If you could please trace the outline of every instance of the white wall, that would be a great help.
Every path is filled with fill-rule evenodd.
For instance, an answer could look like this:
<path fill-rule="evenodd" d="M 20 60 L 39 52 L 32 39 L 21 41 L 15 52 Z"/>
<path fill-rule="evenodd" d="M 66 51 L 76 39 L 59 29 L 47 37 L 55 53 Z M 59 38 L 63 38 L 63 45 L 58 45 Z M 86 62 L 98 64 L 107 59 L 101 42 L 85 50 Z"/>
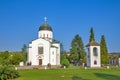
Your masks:
<path fill-rule="evenodd" d="M 52 47 L 50 53 L 50 64 L 52 65 L 56 65 L 56 53 L 57 49 L 54 47 Z"/>
<path fill-rule="evenodd" d="M 38 34 L 38 38 L 51 38 L 52 39 L 53 38 L 53 34 L 52 31 L 51 31 L 41 30 L 43 31 L 39 31 Z"/>
<path fill-rule="evenodd" d="M 57 47 L 56 56 L 56 65 L 60 65 L 60 44 L 58 43 L 53 43 L 55 44 L 51 44 Z"/>
<path fill-rule="evenodd" d="M 40 38 L 31 42 L 33 43 L 31 44 L 32 48 L 30 48 L 29 53 L 29 61 L 31 61 L 32 65 L 39 65 L 39 61 L 38 52 L 38 46 L 41 44 L 43 44 L 43 49 L 44 47 L 43 54 L 43 61 L 42 59 L 43 63 L 42 61 L 43 64 L 41 65 L 46 65 L 50 62 L 49 59 L 50 45 L 51 44 L 47 41 L 43 39 Z"/>
<path fill-rule="evenodd" d="M 101 59 L 100 50 L 100 46 L 88 46 L 90 47 L 88 47 L 90 51 L 87 53 L 87 66 L 92 67 L 101 67 Z M 93 48 L 95 47 L 99 50 L 97 50 L 98 52 L 98 56 L 94 56 L 93 53 Z M 97 64 L 94 64 L 94 60 L 98 61 L 97 62 Z M 89 59 L 88 57 L 89 54 Z"/>
<path fill-rule="evenodd" d="M 48 65 L 46 64 L 51 63 L 51 65 L 60 65 L 60 44 L 58 43 L 51 44 L 50 42 L 44 39 L 41 38 L 37 39 L 31 42 L 33 43 L 29 44 L 30 49 L 29 47 L 28 60 L 28 62 L 31 62 L 31 65 L 39 65 L 39 59 L 42 59 L 42 65 Z M 43 51 L 42 58 L 38 57 L 41 55 L 38 55 L 38 47 L 41 47 L 39 46 L 43 46 Z M 51 49 L 51 46 L 55 46 L 53 47 Z M 54 51 L 54 55 L 53 53 Z"/>
<path fill-rule="evenodd" d="M 87 56 L 86 54 L 87 58 L 87 66 L 91 67 L 90 66 L 90 62 L 91 64 L 90 59 L 90 47 L 87 47 Z M 88 49 L 89 49 L 89 50 L 88 51 Z"/>

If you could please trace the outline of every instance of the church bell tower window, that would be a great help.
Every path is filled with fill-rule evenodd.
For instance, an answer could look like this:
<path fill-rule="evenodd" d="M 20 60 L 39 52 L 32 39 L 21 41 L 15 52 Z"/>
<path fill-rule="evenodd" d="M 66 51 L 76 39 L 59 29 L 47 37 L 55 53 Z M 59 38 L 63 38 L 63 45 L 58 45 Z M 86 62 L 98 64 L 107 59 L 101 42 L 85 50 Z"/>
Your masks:
<path fill-rule="evenodd" d="M 94 47 L 93 50 L 93 54 L 94 56 L 98 56 L 98 51 L 96 47 Z"/>

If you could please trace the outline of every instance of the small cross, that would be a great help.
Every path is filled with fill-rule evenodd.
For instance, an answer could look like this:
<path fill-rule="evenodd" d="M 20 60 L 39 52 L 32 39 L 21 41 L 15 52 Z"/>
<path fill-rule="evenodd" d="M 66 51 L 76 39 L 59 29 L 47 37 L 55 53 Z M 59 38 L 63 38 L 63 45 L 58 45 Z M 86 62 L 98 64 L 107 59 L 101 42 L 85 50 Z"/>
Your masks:
<path fill-rule="evenodd" d="M 47 17 L 44 17 L 44 21 L 46 24 L 47 20 Z"/>

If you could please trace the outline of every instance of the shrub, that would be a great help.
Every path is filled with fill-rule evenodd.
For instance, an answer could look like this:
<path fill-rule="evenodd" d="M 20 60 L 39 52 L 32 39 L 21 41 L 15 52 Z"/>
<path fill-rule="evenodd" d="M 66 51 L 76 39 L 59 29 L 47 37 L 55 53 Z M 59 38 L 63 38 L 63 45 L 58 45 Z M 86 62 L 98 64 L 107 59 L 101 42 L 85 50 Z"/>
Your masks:
<path fill-rule="evenodd" d="M 47 65 L 47 68 L 51 69 L 51 64 L 49 62 Z"/>
<path fill-rule="evenodd" d="M 0 80 L 4 80 L 11 79 L 19 77 L 19 75 L 17 71 L 15 70 L 13 66 L 0 66 Z"/>
<path fill-rule="evenodd" d="M 69 59 L 64 58 L 66 59 L 64 59 L 61 61 L 61 65 L 66 66 L 68 68 L 70 64 L 68 60 Z"/>

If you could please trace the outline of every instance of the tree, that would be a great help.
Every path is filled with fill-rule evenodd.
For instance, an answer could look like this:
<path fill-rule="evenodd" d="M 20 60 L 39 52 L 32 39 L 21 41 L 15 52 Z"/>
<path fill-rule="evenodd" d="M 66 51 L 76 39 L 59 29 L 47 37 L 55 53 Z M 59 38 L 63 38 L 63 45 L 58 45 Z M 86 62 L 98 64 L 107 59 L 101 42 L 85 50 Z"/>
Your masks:
<path fill-rule="evenodd" d="M 0 55 L 0 65 L 6 65 L 10 64 L 10 59 L 9 61 L 10 53 L 7 51 L 3 52 L 1 52 Z"/>
<path fill-rule="evenodd" d="M 12 56 L 10 55 L 11 53 L 7 51 L 3 52 L 0 52 L 0 80 L 4 80 L 11 79 L 19 77 L 19 73 L 16 71 L 14 66 L 12 65 L 11 61 L 12 57 L 11 59 Z"/>
<path fill-rule="evenodd" d="M 5 66 L 0 65 L 0 80 L 6 80 L 11 79 L 11 80 L 15 78 L 19 77 L 19 75 L 18 71 L 15 70 L 15 67 L 8 65 L 10 66 L 3 65 Z"/>
<path fill-rule="evenodd" d="M 79 62 L 81 59 L 83 63 L 84 60 L 85 62 L 85 54 L 84 45 L 82 41 L 82 39 L 78 34 L 76 35 L 75 36 L 73 40 L 72 40 L 70 52 L 71 54 L 70 55 L 70 59 L 74 61 L 75 63 L 75 61 Z"/>
<path fill-rule="evenodd" d="M 22 53 L 24 57 L 24 61 L 27 61 L 27 46 L 24 44 L 22 48 Z"/>
<path fill-rule="evenodd" d="M 64 49 L 63 45 L 64 44 L 60 43 L 60 53 L 64 53 L 65 52 Z"/>
<path fill-rule="evenodd" d="M 109 59 L 108 51 L 105 39 L 104 35 L 102 35 L 101 38 L 100 46 L 101 48 L 101 63 L 103 64 L 107 64 Z"/>
<path fill-rule="evenodd" d="M 66 66 L 68 68 L 70 64 L 68 60 L 69 59 L 64 58 L 61 62 L 61 65 Z"/>
<path fill-rule="evenodd" d="M 22 48 L 22 52 L 25 53 L 27 52 L 27 46 L 24 44 Z"/>
<path fill-rule="evenodd" d="M 60 62 L 62 66 L 63 66 L 69 67 L 69 63 L 70 65 L 68 58 L 68 54 L 67 56 L 68 53 L 64 51 L 62 51 L 60 57 Z"/>
<path fill-rule="evenodd" d="M 64 59 L 65 59 L 67 55 L 66 52 L 62 52 L 60 55 L 60 62 Z"/>
<path fill-rule="evenodd" d="M 78 60 L 78 52 L 77 51 L 75 38 L 74 38 L 71 43 L 70 55 L 70 59 L 74 61 Z"/>
<path fill-rule="evenodd" d="M 94 35 L 94 31 L 92 27 L 90 30 L 90 35 L 89 42 L 94 41 L 95 41 Z"/>
<path fill-rule="evenodd" d="M 19 65 L 20 62 L 24 60 L 24 56 L 19 52 L 13 52 L 10 57 L 10 62 L 11 60 L 12 65 Z"/>

